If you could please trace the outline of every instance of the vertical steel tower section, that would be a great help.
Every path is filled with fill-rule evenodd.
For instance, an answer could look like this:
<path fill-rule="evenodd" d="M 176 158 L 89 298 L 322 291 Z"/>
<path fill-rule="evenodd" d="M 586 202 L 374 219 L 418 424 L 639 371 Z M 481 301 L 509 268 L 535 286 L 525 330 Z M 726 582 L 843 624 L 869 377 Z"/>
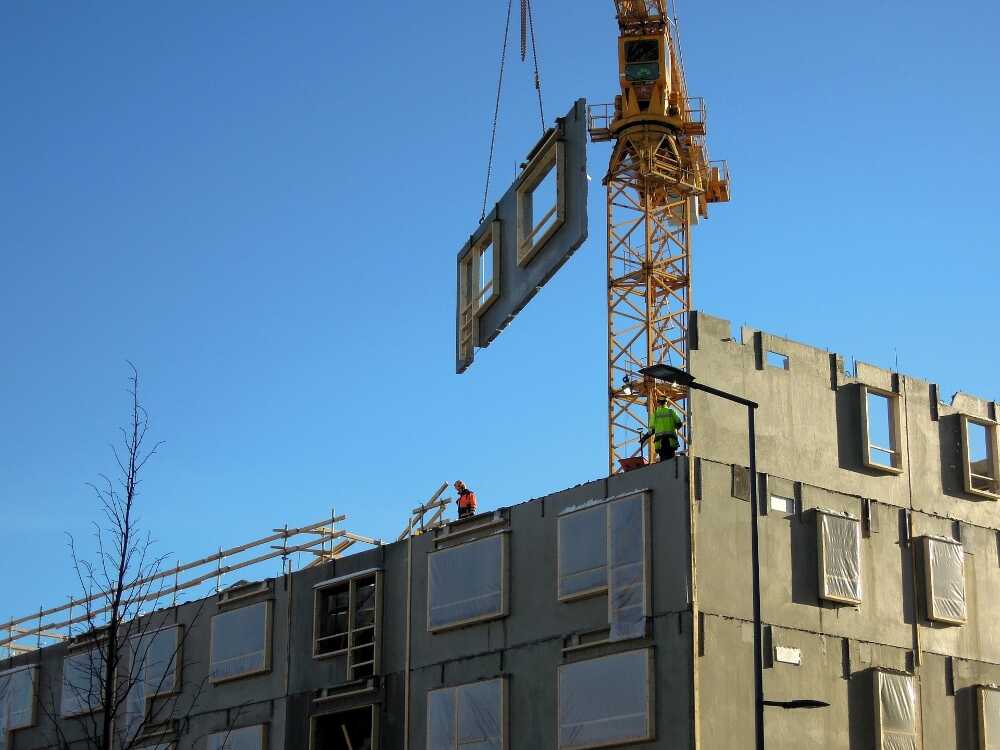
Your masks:
<path fill-rule="evenodd" d="M 593 141 L 614 141 L 608 172 L 604 180 L 607 190 L 609 458 L 609 473 L 621 471 L 620 460 L 644 455 L 640 441 L 659 397 L 665 397 L 689 425 L 686 389 L 644 378 L 638 370 L 658 362 L 688 369 L 688 321 L 691 308 L 691 227 L 707 215 L 707 203 L 729 200 L 729 175 L 724 162 L 709 162 L 705 142 L 705 108 L 701 99 L 688 98 L 674 24 L 670 21 L 665 0 L 615 0 L 619 26 L 619 62 L 622 91 L 613 105 L 591 107 L 590 128 Z M 651 440 L 646 447 L 647 459 L 654 460 Z"/>

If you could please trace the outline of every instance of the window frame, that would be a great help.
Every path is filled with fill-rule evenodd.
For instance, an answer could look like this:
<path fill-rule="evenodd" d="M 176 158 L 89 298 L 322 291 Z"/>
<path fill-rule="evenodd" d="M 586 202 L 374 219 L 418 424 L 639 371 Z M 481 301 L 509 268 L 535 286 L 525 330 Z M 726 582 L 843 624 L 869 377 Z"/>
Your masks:
<path fill-rule="evenodd" d="M 817 549 L 819 596 L 822 600 L 850 606 L 858 606 L 863 602 L 864 586 L 863 551 L 861 541 L 861 520 L 851 514 L 816 508 Z M 832 518 L 842 521 L 850 521 L 854 526 L 858 565 L 858 598 L 845 597 L 830 592 L 827 588 L 827 572 L 825 564 L 826 554 L 826 543 L 823 532 L 823 521 L 825 517 Z"/>
<path fill-rule="evenodd" d="M 354 650 L 370 644 L 354 645 L 353 638 L 358 629 L 354 624 L 356 613 L 357 591 L 360 586 L 368 584 L 369 578 L 374 585 L 374 624 L 363 629 L 373 628 L 373 658 L 371 662 L 372 674 L 379 674 L 381 670 L 382 598 L 382 571 L 378 569 L 369 569 L 318 583 L 314 587 L 313 645 L 312 658 L 318 660 L 334 658 L 338 656 L 346 656 L 346 680 L 363 679 L 369 675 L 354 677 L 353 670 L 359 666 L 366 666 L 369 662 L 356 664 L 352 658 Z M 348 589 L 347 629 L 344 634 L 347 638 L 347 648 L 326 652 L 318 652 L 320 636 L 321 606 L 325 595 L 345 585 Z"/>
<path fill-rule="evenodd" d="M 472 686 L 495 682 L 500 682 L 499 728 L 500 732 L 500 750 L 506 750 L 509 746 L 509 729 L 508 725 L 509 709 L 509 682 L 506 675 L 501 675 L 496 677 L 492 677 L 454 685 L 448 685 L 428 690 L 426 694 L 426 745 L 429 750 L 431 746 L 431 739 L 432 723 L 430 717 L 430 702 L 432 694 L 451 690 L 455 695 L 454 700 L 455 710 L 453 719 L 455 726 L 455 744 L 451 750 L 460 750 L 458 724 L 460 713 L 458 709 L 459 691 Z"/>
<path fill-rule="evenodd" d="M 986 712 L 986 693 L 995 693 L 1000 699 L 1000 686 L 992 684 L 981 684 L 976 686 L 976 710 L 978 730 L 978 746 L 979 750 L 989 750 L 990 746 L 987 741 L 992 738 L 987 737 Z"/>
<path fill-rule="evenodd" d="M 867 468 L 885 473 L 898 475 L 903 473 L 903 453 L 901 419 L 901 395 L 893 391 L 860 383 L 860 402 L 862 441 L 862 461 Z M 871 441 L 870 417 L 868 405 L 868 398 L 870 394 L 886 397 L 889 414 L 889 428 L 890 446 L 876 446 Z M 888 466 L 874 462 L 871 458 L 871 450 L 873 446 L 881 452 L 889 454 L 891 465 Z"/>
<path fill-rule="evenodd" d="M 876 750 L 885 750 L 884 737 L 885 731 L 881 695 L 881 685 L 884 677 L 904 677 L 908 679 L 913 689 L 913 729 L 912 734 L 903 732 L 891 732 L 895 734 L 914 737 L 916 747 L 920 748 L 922 744 L 919 717 L 918 713 L 920 704 L 919 685 L 915 675 L 891 670 L 876 668 L 873 672 L 874 678 L 873 682 L 874 698 L 874 717 Z"/>
<path fill-rule="evenodd" d="M 965 492 L 972 495 L 996 500 L 1000 498 L 1000 461 L 998 461 L 998 448 L 997 425 L 995 421 L 966 414 L 960 414 L 962 452 L 963 482 Z M 969 436 L 969 424 L 979 425 L 985 428 L 987 443 L 988 458 L 993 473 L 992 477 L 972 474 L 971 447 Z M 974 488 L 973 477 L 989 480 L 992 489 L 986 490 Z"/>
<path fill-rule="evenodd" d="M 270 672 L 272 665 L 273 611 L 273 599 L 268 598 L 253 602 L 249 602 L 236 606 L 223 608 L 210 617 L 209 628 L 210 638 L 208 672 L 209 684 L 217 685 Z M 251 671 L 219 678 L 213 676 L 215 632 L 214 623 L 217 617 L 228 615 L 261 604 L 265 605 L 264 663 L 261 668 Z"/>
<path fill-rule="evenodd" d="M 517 218 L 516 243 L 516 260 L 519 267 L 526 266 L 561 227 L 566 221 L 566 191 L 565 187 L 566 171 L 565 143 L 558 138 L 558 132 L 553 129 L 532 156 L 517 182 L 516 193 Z M 556 203 L 540 220 L 531 202 L 533 192 L 554 169 L 555 173 Z M 554 214 L 554 219 L 547 229 L 538 236 L 538 231 Z M 525 225 L 530 215 L 532 227 Z"/>
<path fill-rule="evenodd" d="M 509 615 L 509 531 L 505 530 L 458 544 L 440 548 L 427 554 L 426 580 L 426 595 L 427 599 L 426 616 L 427 632 L 432 633 L 440 633 L 474 624 L 503 618 Z M 463 620 L 436 626 L 431 625 L 431 612 L 433 601 L 433 596 L 431 566 L 431 558 L 443 552 L 451 552 L 458 549 L 467 548 L 478 543 L 495 540 L 499 537 L 500 551 L 500 608 L 498 612 L 481 615 Z"/>
<path fill-rule="evenodd" d="M 228 728 L 217 732 L 209 733 L 206 738 L 205 750 L 212 750 L 211 742 L 212 738 L 221 735 L 231 735 L 236 732 L 253 729 L 258 729 L 260 732 L 260 750 L 268 750 L 269 738 L 268 723 L 263 722 L 256 724 L 252 724 L 245 726 Z M 226 750 L 226 742 L 225 742 L 216 750 Z"/>
<path fill-rule="evenodd" d="M 39 665 L 33 664 L 8 669 L 0 671 L 0 679 L 10 676 L 12 683 L 14 674 L 27 671 L 31 673 L 30 684 L 30 711 L 28 717 L 28 723 L 20 724 L 15 726 L 7 722 L 10 712 L 10 704 L 6 696 L 0 696 L 0 710 L 6 713 L 2 730 L 9 734 L 19 730 L 33 727 L 37 724 L 38 687 Z"/>
<path fill-rule="evenodd" d="M 958 626 L 965 625 L 968 621 L 968 591 L 965 566 L 965 556 L 964 545 L 959 541 L 945 537 L 926 535 L 921 538 L 922 542 L 923 567 L 925 595 L 925 606 L 927 619 L 936 622 Z M 934 604 L 934 588 L 933 567 L 931 561 L 931 544 L 948 544 L 958 547 L 961 553 L 963 584 L 963 597 L 965 608 L 965 616 L 960 620 L 938 612 Z"/>
<path fill-rule="evenodd" d="M 556 677 L 556 750 L 590 750 L 597 748 L 613 747 L 655 741 L 656 737 L 655 716 L 655 661 L 653 648 L 648 647 L 615 652 L 586 659 L 576 660 L 558 665 Z M 561 743 L 563 722 L 562 709 L 562 674 L 563 670 L 585 662 L 594 662 L 644 652 L 646 656 L 646 735 L 640 738 L 615 739 L 604 742 L 581 745 L 566 746 Z"/>
<path fill-rule="evenodd" d="M 140 719 L 137 724 L 135 738 L 137 738 L 145 725 L 151 701 L 156 698 L 178 695 L 182 692 L 182 667 L 183 661 L 181 657 L 183 645 L 182 633 L 184 625 L 180 623 L 164 625 L 128 638 L 129 647 L 128 656 L 129 661 L 128 680 L 131 684 L 128 688 L 129 693 L 138 686 L 142 686 L 141 708 Z M 144 638 L 149 638 L 168 630 L 175 630 L 172 659 L 174 675 L 173 687 L 169 690 L 164 690 L 149 694 L 145 693 L 145 674 L 140 675 L 135 672 L 136 646 Z M 126 721 L 128 732 L 132 729 L 130 721 L 133 717 L 132 695 L 127 695 L 124 704 L 121 708 Z"/>
<path fill-rule="evenodd" d="M 609 564 L 608 558 L 609 552 L 609 526 L 608 500 L 591 506 L 576 509 L 559 515 L 557 522 L 556 588 L 557 592 L 557 602 L 568 603 L 607 594 L 609 590 L 609 582 L 607 573 Z M 561 567 L 563 540 L 563 519 L 570 518 L 579 514 L 593 513 L 599 510 L 603 517 L 601 525 L 604 531 L 605 560 L 604 564 L 605 576 L 603 585 L 565 595 L 560 594 L 561 587 L 560 583 L 563 577 Z"/>
<path fill-rule="evenodd" d="M 104 710 L 103 695 L 98 696 L 98 706 L 87 706 L 77 711 L 65 712 L 64 708 L 66 681 L 66 661 L 82 654 L 98 653 L 103 663 L 104 658 L 101 644 L 94 643 L 89 648 L 81 647 L 65 654 L 62 659 L 60 678 L 59 718 L 72 718 L 100 712 Z"/>

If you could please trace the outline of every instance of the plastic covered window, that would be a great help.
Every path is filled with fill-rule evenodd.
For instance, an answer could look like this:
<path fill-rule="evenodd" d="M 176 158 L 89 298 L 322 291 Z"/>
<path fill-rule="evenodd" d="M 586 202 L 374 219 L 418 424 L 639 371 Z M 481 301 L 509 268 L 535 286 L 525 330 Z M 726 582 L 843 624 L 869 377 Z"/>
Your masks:
<path fill-rule="evenodd" d="M 134 737 L 140 728 L 145 717 L 146 700 L 156 695 L 172 693 L 177 689 L 177 663 L 180 627 L 174 626 L 149 632 L 130 639 L 131 663 L 129 674 L 130 687 L 126 704 L 126 719 L 129 737 Z"/>
<path fill-rule="evenodd" d="M 602 504 L 595 507 L 573 512 L 560 518 L 558 524 L 558 552 L 559 556 L 558 594 L 561 601 L 606 591 L 608 586 L 607 557 L 607 506 Z"/>
<path fill-rule="evenodd" d="M 558 677 L 559 707 L 558 748 L 579 750 L 653 739 L 651 680 L 651 650 L 643 649 L 559 666 Z"/>
<path fill-rule="evenodd" d="M 610 640 L 644 637 L 645 633 L 646 601 L 645 582 L 645 528 L 644 495 L 637 495 L 609 503 L 609 604 Z"/>
<path fill-rule="evenodd" d="M 875 671 L 877 749 L 882 750 L 915 750 L 919 747 L 916 726 L 916 699 L 914 678 L 909 675 Z"/>
<path fill-rule="evenodd" d="M 266 750 L 266 725 L 261 724 L 242 728 L 227 730 L 209 735 L 206 744 L 206 750 Z"/>
<path fill-rule="evenodd" d="M 213 683 L 269 670 L 270 601 L 262 602 L 217 614 L 211 620 L 211 655 L 210 678 Z"/>
<path fill-rule="evenodd" d="M 35 720 L 35 711 L 34 713 L 37 667 L 31 666 L 0 672 L 0 744 L 7 732 L 32 726 Z"/>
<path fill-rule="evenodd" d="M 967 618 L 964 565 L 964 549 L 960 543 L 946 538 L 924 537 L 924 556 L 927 610 L 928 618 L 932 620 L 952 624 L 964 624 Z"/>
<path fill-rule="evenodd" d="M 506 605 L 504 586 L 505 534 L 498 534 L 487 538 L 431 553 L 428 557 L 428 630 L 436 630 L 503 616 Z"/>
<path fill-rule="evenodd" d="M 63 662 L 60 711 L 63 716 L 68 716 L 92 712 L 100 709 L 102 702 L 101 687 L 103 683 L 104 663 L 103 651 L 99 648 L 94 648 L 88 651 L 79 652 L 66 657 Z"/>
<path fill-rule="evenodd" d="M 610 640 L 620 640 L 645 636 L 647 611 L 647 555 L 648 539 L 646 495 L 640 494 L 569 512 L 558 519 L 558 596 L 561 601 L 570 601 L 587 596 L 608 592 Z"/>
<path fill-rule="evenodd" d="M 822 599 L 845 604 L 859 604 L 862 600 L 860 527 L 860 521 L 845 515 L 820 510 L 817 514 L 819 554 L 819 575 L 820 595 Z"/>
<path fill-rule="evenodd" d="M 428 750 L 502 750 L 504 740 L 503 679 L 496 679 L 454 687 L 435 690 L 428 693 Z"/>
<path fill-rule="evenodd" d="M 980 750 L 1000 750 L 1000 688 L 992 686 L 979 686 L 977 690 L 978 696 L 978 708 L 980 739 Z"/>

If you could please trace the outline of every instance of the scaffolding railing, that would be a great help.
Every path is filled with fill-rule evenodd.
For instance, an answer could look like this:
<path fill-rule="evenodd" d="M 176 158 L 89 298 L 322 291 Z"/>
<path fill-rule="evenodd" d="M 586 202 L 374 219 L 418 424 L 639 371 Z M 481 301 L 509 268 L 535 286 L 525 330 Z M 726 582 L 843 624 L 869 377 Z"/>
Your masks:
<path fill-rule="evenodd" d="M 314 523 L 294 528 L 275 528 L 271 534 L 244 544 L 217 552 L 194 561 L 161 569 L 157 572 L 131 582 L 122 589 L 123 593 L 133 592 L 135 604 L 150 604 L 152 609 L 177 605 L 177 594 L 215 579 L 215 591 L 221 590 L 224 575 L 282 557 L 282 570 L 291 570 L 290 556 L 301 552 L 315 556 L 305 568 L 335 559 L 357 543 L 373 546 L 383 545 L 382 540 L 359 534 L 337 526 L 348 518 L 331 512 L 330 517 Z M 12 617 L 7 623 L 0 623 L 0 648 L 6 647 L 10 656 L 38 649 L 73 637 L 73 626 L 93 627 L 96 618 L 110 610 L 110 605 L 104 606 L 112 592 L 101 591 L 90 595 L 71 599 L 67 603 L 20 617 Z M 231 559 L 260 548 L 268 544 L 271 550 L 246 559 Z M 443 492 L 443 488 L 435 495 L 434 500 Z M 182 580 L 182 574 L 193 575 Z"/>

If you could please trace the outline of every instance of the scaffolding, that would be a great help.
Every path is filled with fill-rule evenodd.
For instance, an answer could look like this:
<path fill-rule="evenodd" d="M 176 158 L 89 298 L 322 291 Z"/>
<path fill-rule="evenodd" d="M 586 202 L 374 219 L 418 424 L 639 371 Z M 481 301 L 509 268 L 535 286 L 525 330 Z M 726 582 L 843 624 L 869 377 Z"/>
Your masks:
<path fill-rule="evenodd" d="M 137 604 L 148 604 L 150 611 L 177 605 L 177 594 L 214 580 L 214 591 L 221 591 L 223 575 L 281 558 L 283 574 L 292 572 L 292 556 L 302 553 L 312 556 L 305 569 L 337 559 L 357 543 L 376 548 L 384 543 L 381 539 L 358 534 L 341 526 L 348 517 L 331 511 L 330 516 L 320 521 L 296 528 L 274 528 L 271 534 L 235 547 L 223 549 L 194 561 L 163 569 L 152 575 L 135 580 L 123 587 L 122 593 L 135 592 Z M 73 627 L 91 628 L 96 617 L 110 610 L 110 606 L 103 606 L 112 592 L 103 591 L 77 598 L 70 597 L 67 603 L 19 617 L 12 617 L 0 627 L 0 648 L 6 648 L 9 656 L 25 653 L 68 640 L 74 636 Z M 443 496 L 448 486 L 445 482 L 428 501 L 410 511 L 410 521 L 397 540 L 422 533 L 444 524 L 443 513 L 453 499 Z M 246 559 L 234 559 L 253 551 L 262 552 Z"/>

